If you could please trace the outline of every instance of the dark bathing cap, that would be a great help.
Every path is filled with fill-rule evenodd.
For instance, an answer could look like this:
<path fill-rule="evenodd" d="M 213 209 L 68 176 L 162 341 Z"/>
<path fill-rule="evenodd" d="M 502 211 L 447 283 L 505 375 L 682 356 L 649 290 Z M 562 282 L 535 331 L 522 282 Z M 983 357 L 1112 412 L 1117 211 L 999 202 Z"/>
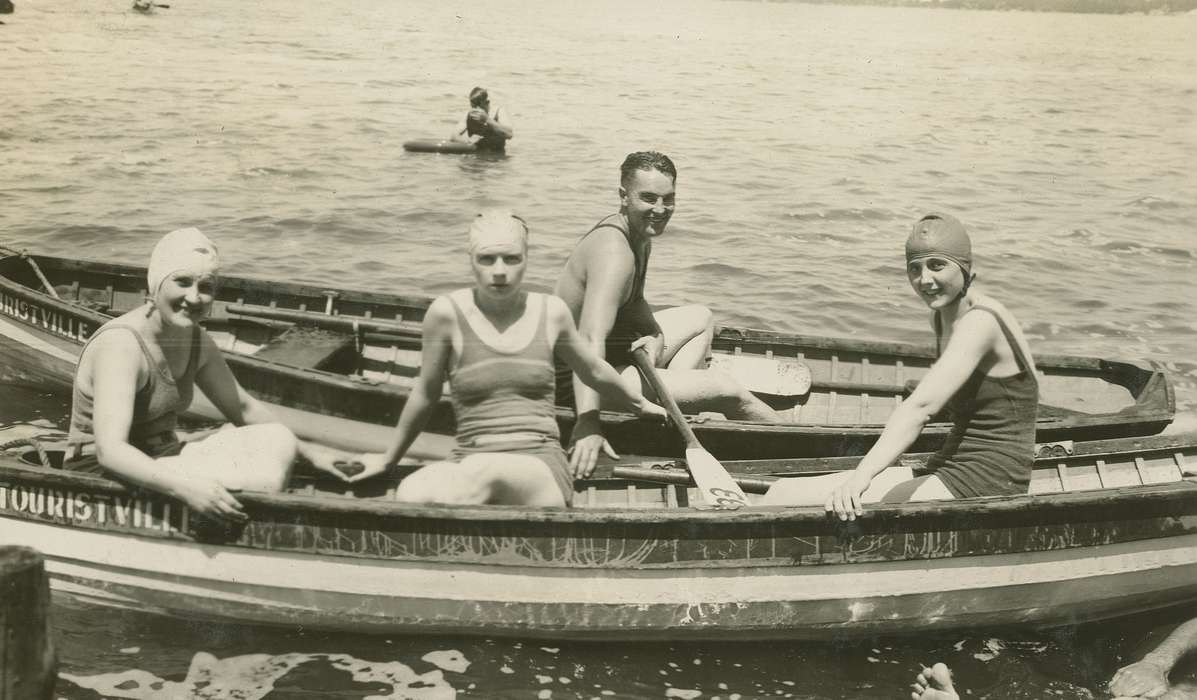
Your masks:
<path fill-rule="evenodd" d="M 933 256 L 945 258 L 959 265 L 968 279 L 971 268 L 971 243 L 964 225 L 953 216 L 939 213 L 929 213 L 915 223 L 905 245 L 905 254 L 907 263 Z"/>
<path fill-rule="evenodd" d="M 471 105 L 476 107 L 481 105 L 483 103 L 488 101 L 488 94 L 487 90 L 481 87 L 474 87 L 469 94 L 469 101 Z"/>

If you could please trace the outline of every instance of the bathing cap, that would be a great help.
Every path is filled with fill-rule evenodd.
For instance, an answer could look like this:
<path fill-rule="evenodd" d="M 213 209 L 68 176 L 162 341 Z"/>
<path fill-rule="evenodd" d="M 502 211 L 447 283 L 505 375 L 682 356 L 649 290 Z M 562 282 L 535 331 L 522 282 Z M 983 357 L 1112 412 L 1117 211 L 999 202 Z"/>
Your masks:
<path fill-rule="evenodd" d="M 469 231 L 469 250 L 473 253 L 481 244 L 516 242 L 527 248 L 528 229 L 526 222 L 520 217 L 510 211 L 495 209 L 481 212 L 474 218 Z"/>
<path fill-rule="evenodd" d="M 469 100 L 471 106 L 480 106 L 489 99 L 487 89 L 480 87 L 475 87 L 470 91 Z"/>
<path fill-rule="evenodd" d="M 170 275 L 182 269 L 200 274 L 217 274 L 219 269 L 219 256 L 216 248 L 209 238 L 196 228 L 181 228 L 166 234 L 156 245 L 151 255 L 147 276 L 147 288 L 151 297 L 156 295 L 163 281 Z"/>
<path fill-rule="evenodd" d="M 952 261 L 961 267 L 967 280 L 971 269 L 971 242 L 964 226 L 958 219 L 947 214 L 929 213 L 915 223 L 905 245 L 905 254 L 907 263 L 933 256 L 941 257 Z"/>

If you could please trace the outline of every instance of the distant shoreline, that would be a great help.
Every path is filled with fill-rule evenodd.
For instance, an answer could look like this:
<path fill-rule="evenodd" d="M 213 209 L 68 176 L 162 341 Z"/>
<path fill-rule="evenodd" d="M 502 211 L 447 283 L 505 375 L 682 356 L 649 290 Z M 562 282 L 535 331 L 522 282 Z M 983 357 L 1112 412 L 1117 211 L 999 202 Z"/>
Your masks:
<path fill-rule="evenodd" d="M 1059 12 L 1089 14 L 1150 14 L 1154 15 L 1183 14 L 1197 10 L 1197 0 L 763 0 L 767 2 L 798 2 L 809 4 L 865 5 L 988 10 L 1009 10 L 1039 12 Z"/>

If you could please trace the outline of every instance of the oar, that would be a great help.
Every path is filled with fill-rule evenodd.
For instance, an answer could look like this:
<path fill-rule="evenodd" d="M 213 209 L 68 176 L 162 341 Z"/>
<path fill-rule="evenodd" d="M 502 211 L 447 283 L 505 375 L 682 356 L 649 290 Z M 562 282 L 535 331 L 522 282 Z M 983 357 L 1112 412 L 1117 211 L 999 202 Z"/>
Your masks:
<path fill-rule="evenodd" d="M 682 435 L 686 446 L 686 462 L 691 475 L 705 503 L 722 508 L 739 508 L 749 504 L 743 491 L 722 465 L 700 444 L 681 411 L 661 380 L 645 348 L 637 348 L 633 353 L 634 362 L 656 393 L 660 402 L 666 409 L 670 418 Z"/>
<path fill-rule="evenodd" d="M 622 479 L 682 485 L 689 485 L 692 481 L 692 475 L 685 471 L 677 469 L 660 469 L 649 467 L 623 466 L 613 466 L 611 477 Z M 730 475 L 735 483 L 746 492 L 764 494 L 778 477 L 769 475 L 753 476 L 736 474 Z"/>
<path fill-rule="evenodd" d="M 226 313 L 238 316 L 246 316 L 308 324 L 333 330 L 352 332 L 356 331 L 365 332 L 372 331 L 397 334 L 412 337 L 420 337 L 421 325 L 416 323 L 351 316 L 331 315 L 318 312 L 297 310 L 247 304 L 228 304 L 225 308 Z"/>

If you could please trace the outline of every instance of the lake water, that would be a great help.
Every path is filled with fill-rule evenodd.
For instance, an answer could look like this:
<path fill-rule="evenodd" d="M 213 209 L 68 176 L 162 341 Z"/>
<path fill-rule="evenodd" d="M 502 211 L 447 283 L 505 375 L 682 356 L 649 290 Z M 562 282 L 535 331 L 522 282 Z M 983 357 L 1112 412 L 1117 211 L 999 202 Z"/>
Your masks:
<path fill-rule="evenodd" d="M 197 225 L 220 243 L 228 271 L 342 286 L 434 294 L 467 283 L 464 228 L 478 208 L 500 205 L 519 211 L 532 225 L 531 284 L 547 289 L 577 236 L 617 206 L 618 166 L 626 152 L 652 148 L 672 154 L 680 170 L 677 213 L 654 253 L 647 294 L 653 303 L 705 303 L 728 323 L 831 335 L 927 341 L 927 317 L 903 278 L 902 243 L 910 222 L 927 209 L 951 211 L 970 224 L 981 285 L 1013 309 L 1037 351 L 1160 361 L 1173 371 L 1183 427 L 1197 424 L 1197 296 L 1191 290 L 1197 258 L 1197 17 L 1013 13 L 691 0 L 583 2 L 320 2 L 176 0 L 150 16 L 133 13 L 125 0 L 20 0 L 0 34 L 0 243 L 54 254 L 142 263 L 162 232 Z M 568 645 L 456 639 L 385 639 L 201 625 L 64 605 L 55 608 L 63 667 L 61 697 L 356 697 L 902 698 L 919 662 L 948 661 L 977 698 L 1090 697 L 1143 635 L 1168 616 L 1050 634 L 925 637 L 858 644 L 701 646 Z M 513 118 L 516 134 L 505 159 L 407 154 L 403 140 L 447 136 L 474 85 L 484 85 Z M 0 387 L 0 421 L 64 418 L 63 400 Z"/>

